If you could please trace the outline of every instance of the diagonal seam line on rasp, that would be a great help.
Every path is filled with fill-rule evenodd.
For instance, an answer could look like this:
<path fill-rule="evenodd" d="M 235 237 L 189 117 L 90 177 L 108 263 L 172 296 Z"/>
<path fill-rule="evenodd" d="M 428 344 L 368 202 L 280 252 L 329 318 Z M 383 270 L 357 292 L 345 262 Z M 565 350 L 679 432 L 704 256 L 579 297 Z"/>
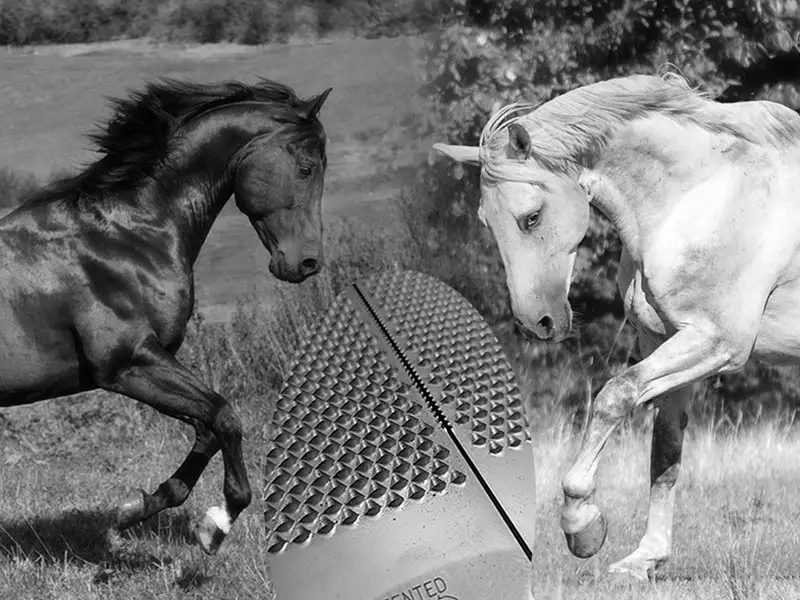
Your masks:
<path fill-rule="evenodd" d="M 448 419 L 427 387 L 384 324 L 377 312 L 367 299 L 367 295 L 355 283 L 353 287 L 366 308 L 383 334 L 420 394 L 441 426 L 447 433 L 488 497 L 520 546 L 528 560 L 532 560 L 532 552 L 521 534 L 503 506 L 486 481 L 456 435 Z"/>

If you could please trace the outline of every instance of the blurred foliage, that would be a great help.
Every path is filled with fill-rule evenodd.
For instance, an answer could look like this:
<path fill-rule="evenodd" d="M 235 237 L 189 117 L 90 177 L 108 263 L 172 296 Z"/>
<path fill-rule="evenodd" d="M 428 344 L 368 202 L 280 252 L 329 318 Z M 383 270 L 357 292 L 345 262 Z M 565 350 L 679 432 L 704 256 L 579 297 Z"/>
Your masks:
<path fill-rule="evenodd" d="M 498 107 L 519 100 L 541 104 L 571 89 L 612 77 L 635 73 L 654 73 L 667 66 L 722 101 L 765 98 L 800 109 L 800 6 L 796 0 L 596 0 L 588 3 L 582 0 L 455 0 L 454 18 L 429 38 L 424 51 L 425 102 L 417 120 L 421 138 L 476 146 L 483 125 Z M 510 309 L 500 253 L 475 216 L 479 194 L 478 170 L 432 157 L 415 208 L 409 211 L 421 232 L 416 235 L 432 270 L 467 296 L 499 330 L 510 331 Z M 577 357 L 592 357 L 582 367 L 595 389 L 629 360 L 636 360 L 631 330 L 619 332 L 623 311 L 615 280 L 621 246 L 609 222 L 594 210 L 588 234 L 581 245 L 571 294 L 579 335 L 556 349 L 513 341 L 511 347 L 539 364 L 570 363 Z M 715 379 L 705 393 L 735 404 L 770 390 L 797 407 L 800 402 L 787 372 L 753 364 L 742 373 Z M 563 401 L 578 405 L 585 400 L 578 391 Z"/>
<path fill-rule="evenodd" d="M 450 0 L 100 0 L 0 0 L 0 45 L 95 42 L 115 39 L 147 36 L 168 41 L 209 43 L 232 42 L 251 44 L 286 41 L 293 35 L 308 40 L 333 33 L 372 37 L 380 37 L 421 32 L 436 26 L 452 12 Z"/>

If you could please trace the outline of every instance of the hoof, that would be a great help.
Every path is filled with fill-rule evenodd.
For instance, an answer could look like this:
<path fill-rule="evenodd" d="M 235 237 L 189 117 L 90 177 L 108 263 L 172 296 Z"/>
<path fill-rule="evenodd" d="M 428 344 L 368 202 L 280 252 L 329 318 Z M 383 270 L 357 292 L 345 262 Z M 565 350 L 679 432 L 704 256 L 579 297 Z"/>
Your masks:
<path fill-rule="evenodd" d="M 607 534 L 607 523 L 605 518 L 599 510 L 593 520 L 585 527 L 581 530 L 573 533 L 565 533 L 568 547 L 571 553 L 578 558 L 589 558 L 595 555 L 602 547 L 605 541 Z"/>
<path fill-rule="evenodd" d="M 210 555 L 215 555 L 228 533 L 231 527 L 231 522 L 228 514 L 225 508 L 217 507 L 212 507 L 206 513 L 202 521 L 195 530 L 195 534 L 200 545 L 205 552 Z"/>
<path fill-rule="evenodd" d="M 666 563 L 666 559 L 657 559 L 638 558 L 635 554 L 627 558 L 617 562 L 609 566 L 608 571 L 610 574 L 622 576 L 645 582 L 654 579 L 657 569 Z"/>
<path fill-rule="evenodd" d="M 643 564 L 633 564 L 623 563 L 615 563 L 609 567 L 608 572 L 621 578 L 631 578 L 636 580 L 645 582 L 650 580 L 654 575 L 654 571 Z"/>
<path fill-rule="evenodd" d="M 117 508 L 116 523 L 117 530 L 123 530 L 143 520 L 145 509 L 145 502 L 146 492 L 140 489 L 134 496 L 124 502 Z"/>

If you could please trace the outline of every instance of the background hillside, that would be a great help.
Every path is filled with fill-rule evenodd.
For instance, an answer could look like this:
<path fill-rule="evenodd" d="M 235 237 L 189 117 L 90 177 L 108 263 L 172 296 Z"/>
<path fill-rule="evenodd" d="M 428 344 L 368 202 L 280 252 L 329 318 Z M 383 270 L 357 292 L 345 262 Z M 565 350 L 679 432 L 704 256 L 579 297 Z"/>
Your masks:
<path fill-rule="evenodd" d="M 12 0 L 0 2 L 0 44 L 86 43 L 119 39 L 148 37 L 164 41 L 209 43 L 232 42 L 247 44 L 282 43 L 294 38 L 313 39 L 334 34 L 375 37 L 415 33 L 429 29 L 453 10 L 448 0 Z"/>

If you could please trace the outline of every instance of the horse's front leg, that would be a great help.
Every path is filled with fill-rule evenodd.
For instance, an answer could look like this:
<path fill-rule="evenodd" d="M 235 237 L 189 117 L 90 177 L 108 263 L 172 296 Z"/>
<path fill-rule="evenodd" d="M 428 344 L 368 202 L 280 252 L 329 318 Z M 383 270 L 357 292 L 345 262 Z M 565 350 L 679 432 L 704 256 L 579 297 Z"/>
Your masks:
<path fill-rule="evenodd" d="M 604 543 L 607 529 L 605 519 L 597 506 L 590 501 L 595 488 L 595 478 L 601 451 L 613 431 L 634 408 L 657 397 L 722 371 L 729 371 L 744 365 L 752 344 L 735 344 L 710 327 L 689 327 L 679 331 L 660 346 L 648 357 L 608 382 L 595 399 L 591 421 L 584 436 L 581 447 L 572 467 L 563 480 L 565 502 L 562 511 L 561 525 L 571 552 L 578 557 L 587 558 L 597 553 Z M 661 505 L 669 506 L 669 497 Z"/>
<path fill-rule="evenodd" d="M 643 581 L 670 558 L 675 501 L 675 486 L 679 474 L 685 429 L 688 423 L 688 410 L 695 386 L 689 385 L 661 395 L 653 399 L 656 410 L 652 433 L 650 475 L 650 497 L 646 531 L 637 549 L 628 556 L 610 566 L 609 572 L 627 574 Z M 662 341 L 639 333 L 639 346 L 644 359 L 655 351 Z"/>
<path fill-rule="evenodd" d="M 117 517 L 117 529 L 124 529 L 140 522 L 167 508 L 176 507 L 184 503 L 193 489 L 206 466 L 220 448 L 219 442 L 209 429 L 201 425 L 196 432 L 193 446 L 186 458 L 180 466 L 171 477 L 159 485 L 155 492 L 148 494 L 142 490 L 135 497 L 124 503 L 119 507 Z"/>
<path fill-rule="evenodd" d="M 225 475 L 224 486 L 225 506 L 210 508 L 196 533 L 204 550 L 212 554 L 216 552 L 239 514 L 249 505 L 252 495 L 244 464 L 241 445 L 242 435 L 241 423 L 232 406 L 222 397 L 211 390 L 189 371 L 151 335 L 137 345 L 128 363 L 117 365 L 113 371 L 104 373 L 99 382 L 103 388 L 123 394 L 145 403 L 165 414 L 193 425 L 198 433 L 194 448 L 181 467 L 152 497 L 150 508 L 156 508 L 165 501 L 174 501 L 190 489 L 218 447 L 222 450 Z M 140 514 L 148 513 L 147 500 L 143 498 L 144 506 Z M 129 512 L 137 513 L 135 505 Z"/>
<path fill-rule="evenodd" d="M 654 401 L 657 410 L 653 426 L 651 452 L 650 487 L 649 507 L 646 531 L 637 548 L 632 554 L 610 566 L 609 571 L 613 573 L 628 574 L 640 580 L 645 580 L 667 561 L 671 555 L 673 522 L 675 503 L 675 486 L 679 473 L 682 455 L 684 431 L 688 423 L 687 409 L 692 397 L 694 386 L 690 385 L 657 397 Z"/>

